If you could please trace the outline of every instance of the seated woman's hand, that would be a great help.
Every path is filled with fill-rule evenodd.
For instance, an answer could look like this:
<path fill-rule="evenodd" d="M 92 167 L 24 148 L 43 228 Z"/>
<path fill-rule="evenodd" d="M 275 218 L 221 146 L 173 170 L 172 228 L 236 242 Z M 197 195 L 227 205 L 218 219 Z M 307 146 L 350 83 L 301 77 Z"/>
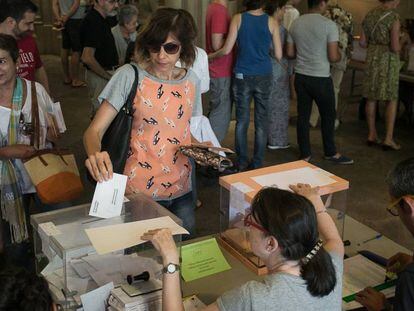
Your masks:
<path fill-rule="evenodd" d="M 111 160 L 109 154 L 105 151 L 97 152 L 94 154 L 89 155 L 85 162 L 85 165 L 91 175 L 96 181 L 101 182 L 106 181 L 112 178 L 113 174 L 113 169 Z"/>
<path fill-rule="evenodd" d="M 32 146 L 21 144 L 16 144 L 14 145 L 6 146 L 0 149 L 0 158 L 9 159 L 25 159 L 30 157 L 34 155 L 36 151 L 36 149 Z"/>
<path fill-rule="evenodd" d="M 312 188 L 309 184 L 305 184 L 299 183 L 298 184 L 289 186 L 291 190 L 300 195 L 305 197 L 309 199 L 309 198 L 317 196 L 319 196 L 319 187 Z"/>
<path fill-rule="evenodd" d="M 324 204 L 319 194 L 319 187 L 316 187 L 312 188 L 309 184 L 305 184 L 299 183 L 296 185 L 291 185 L 289 186 L 291 190 L 300 195 L 306 198 L 311 201 L 314 206 L 317 213 L 319 212 L 326 211 Z"/>
<path fill-rule="evenodd" d="M 151 241 L 154 246 L 160 253 L 163 259 L 164 265 L 171 263 L 179 264 L 179 257 L 176 245 L 173 239 L 172 234 L 170 229 L 157 229 L 155 230 L 150 230 L 143 235 L 140 239 L 147 241 Z"/>

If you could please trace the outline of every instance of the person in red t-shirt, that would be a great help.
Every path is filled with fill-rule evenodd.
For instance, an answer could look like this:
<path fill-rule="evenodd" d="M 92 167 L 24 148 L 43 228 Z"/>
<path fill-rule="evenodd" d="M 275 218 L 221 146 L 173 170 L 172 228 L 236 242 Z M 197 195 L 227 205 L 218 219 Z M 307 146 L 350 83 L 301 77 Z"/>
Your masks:
<path fill-rule="evenodd" d="M 32 36 L 34 29 L 34 21 L 37 10 L 37 6 L 29 0 L 0 0 L 0 33 L 11 35 L 17 40 L 19 51 L 20 59 L 18 63 L 18 75 L 23 78 L 41 83 L 50 95 L 50 92 L 47 75 L 40 57 L 36 42 Z"/>
<path fill-rule="evenodd" d="M 209 65 L 210 77 L 210 106 L 209 119 L 213 130 L 217 138 L 220 142 L 225 138 L 228 128 L 231 116 L 231 99 L 230 95 L 233 58 L 232 52 L 230 54 L 220 57 L 211 61 Z M 206 17 L 206 49 L 207 53 L 211 53 L 222 48 L 226 39 L 231 19 L 227 8 L 228 0 L 213 0 L 208 7 Z"/>

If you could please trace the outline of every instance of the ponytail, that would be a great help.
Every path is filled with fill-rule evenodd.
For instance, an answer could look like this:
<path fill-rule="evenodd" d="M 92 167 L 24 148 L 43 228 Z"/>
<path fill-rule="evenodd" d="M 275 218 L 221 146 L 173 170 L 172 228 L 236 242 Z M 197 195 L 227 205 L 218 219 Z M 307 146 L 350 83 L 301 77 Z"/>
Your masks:
<path fill-rule="evenodd" d="M 301 268 L 301 276 L 306 282 L 308 292 L 315 297 L 323 297 L 331 293 L 337 283 L 335 268 L 330 256 L 323 247 L 323 243 L 319 238 L 315 209 L 312 203 L 306 198 L 288 191 L 275 188 L 265 188 L 257 193 L 252 203 L 252 214 L 261 226 L 272 236 L 276 238 L 281 249 L 280 253 L 283 258 L 290 261 L 298 261 Z"/>
<path fill-rule="evenodd" d="M 335 286 L 337 281 L 336 279 L 335 268 L 333 264 L 332 260 L 330 256 L 322 246 L 311 259 L 306 262 L 301 262 L 301 277 L 305 280 L 307 285 L 307 289 L 312 296 L 318 297 L 322 297 L 327 295 L 331 293 Z"/>

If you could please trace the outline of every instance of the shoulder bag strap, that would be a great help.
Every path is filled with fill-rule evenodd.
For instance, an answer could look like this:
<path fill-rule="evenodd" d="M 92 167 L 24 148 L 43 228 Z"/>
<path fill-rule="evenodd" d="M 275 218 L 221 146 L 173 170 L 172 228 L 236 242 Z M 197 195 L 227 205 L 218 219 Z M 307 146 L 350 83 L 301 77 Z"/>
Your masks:
<path fill-rule="evenodd" d="M 127 100 L 125 104 L 126 112 L 129 115 L 133 115 L 134 111 L 133 110 L 133 104 L 137 91 L 139 78 L 138 76 L 138 72 L 137 68 L 133 65 L 131 64 L 132 67 L 134 71 L 134 81 L 130 92 L 128 96 Z"/>
<path fill-rule="evenodd" d="M 36 148 L 39 149 L 40 145 L 39 140 L 40 142 L 40 128 L 39 113 L 37 97 L 35 82 L 31 81 L 31 103 L 32 107 L 31 112 L 31 120 L 33 132 L 31 136 L 31 140 L 30 144 Z"/>
<path fill-rule="evenodd" d="M 376 23 L 373 28 L 370 34 L 369 38 L 371 41 L 372 36 L 377 28 L 377 27 L 382 20 L 383 20 L 393 12 L 391 11 L 390 11 L 386 13 L 382 16 L 381 17 Z"/>

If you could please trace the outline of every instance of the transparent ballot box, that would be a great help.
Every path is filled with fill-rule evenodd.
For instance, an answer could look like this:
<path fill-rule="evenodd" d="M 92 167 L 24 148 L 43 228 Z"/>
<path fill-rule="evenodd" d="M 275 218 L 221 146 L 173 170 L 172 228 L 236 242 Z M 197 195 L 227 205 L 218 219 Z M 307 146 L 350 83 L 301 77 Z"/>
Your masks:
<path fill-rule="evenodd" d="M 152 303 L 155 304 L 154 299 L 161 301 L 161 273 L 162 267 L 158 253 L 153 247 L 151 243 L 145 243 L 102 255 L 97 254 L 86 233 L 85 229 L 102 227 L 168 216 L 177 224 L 181 226 L 183 221 L 150 198 L 142 194 L 136 194 L 129 197 L 129 202 L 125 202 L 120 216 L 105 219 L 89 216 L 90 204 L 85 204 L 30 216 L 33 232 L 37 271 L 43 275 L 49 283 L 49 288 L 55 301 L 63 306 L 67 310 L 75 309 L 81 305 L 80 295 L 113 281 L 116 291 L 123 290 L 128 297 L 127 292 L 144 293 L 146 285 L 153 292 L 159 289 L 159 294 L 151 294 Z M 128 284 L 128 275 L 130 280 L 146 271 L 149 273 L 149 279 L 138 289 Z M 175 235 L 174 238 L 177 243 L 181 243 L 181 235 Z M 144 297 L 139 293 L 141 303 Z"/>
<path fill-rule="evenodd" d="M 344 233 L 344 224 L 346 209 L 347 195 L 347 191 L 349 187 L 349 182 L 324 170 L 317 167 L 305 161 L 296 161 L 283 164 L 226 176 L 220 177 L 219 181 L 220 185 L 220 226 L 219 243 L 248 267 L 259 275 L 267 274 L 267 270 L 263 261 L 252 253 L 250 248 L 249 237 L 249 229 L 244 226 L 244 218 L 250 211 L 250 205 L 256 193 L 264 187 L 275 187 L 288 190 L 290 184 L 304 183 L 309 184 L 313 187 L 319 186 L 321 195 L 329 214 L 332 216 L 342 237 Z"/>

